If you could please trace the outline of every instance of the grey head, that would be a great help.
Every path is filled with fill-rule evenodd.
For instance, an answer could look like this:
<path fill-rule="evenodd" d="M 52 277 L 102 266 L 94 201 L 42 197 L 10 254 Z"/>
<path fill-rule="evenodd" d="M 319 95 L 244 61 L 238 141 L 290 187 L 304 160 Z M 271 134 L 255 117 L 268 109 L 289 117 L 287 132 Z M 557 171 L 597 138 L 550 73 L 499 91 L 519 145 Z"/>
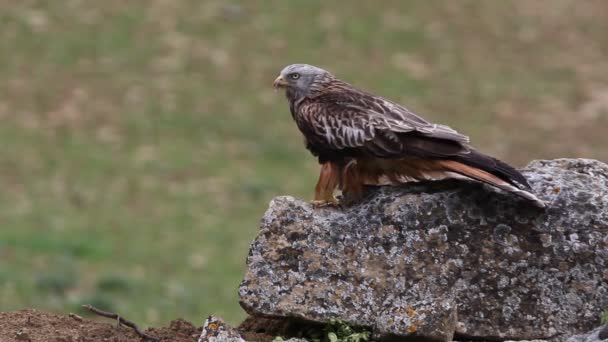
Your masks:
<path fill-rule="evenodd" d="M 333 79 L 333 75 L 324 69 L 312 65 L 304 64 L 293 64 L 284 67 L 272 85 L 276 88 L 282 88 L 286 89 L 288 97 L 295 97 L 308 96 L 316 91 L 321 90 L 326 83 Z"/>

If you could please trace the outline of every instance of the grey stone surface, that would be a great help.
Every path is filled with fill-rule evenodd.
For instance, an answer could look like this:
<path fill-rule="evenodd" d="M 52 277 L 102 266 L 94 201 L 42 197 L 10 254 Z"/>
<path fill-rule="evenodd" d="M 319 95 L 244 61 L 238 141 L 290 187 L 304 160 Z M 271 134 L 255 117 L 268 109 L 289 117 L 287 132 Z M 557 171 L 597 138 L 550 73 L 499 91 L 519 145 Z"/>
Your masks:
<path fill-rule="evenodd" d="M 200 335 L 197 342 L 245 342 L 237 330 L 230 326 L 225 323 L 221 318 L 214 316 L 209 316 L 205 321 Z"/>
<path fill-rule="evenodd" d="M 546 210 L 538 209 L 517 198 L 474 183 L 458 182 L 439 182 L 373 189 L 362 202 L 346 208 L 314 208 L 306 202 L 290 197 L 275 197 L 263 218 L 259 234 L 253 243 L 247 261 L 248 269 L 240 288 L 241 306 L 252 315 L 278 317 L 296 317 L 311 321 L 325 322 L 331 318 L 340 318 L 351 324 L 373 328 L 376 337 L 421 337 L 436 341 L 450 341 L 452 335 L 507 339 L 549 339 L 562 341 L 572 335 L 590 330 L 598 324 L 600 312 L 608 306 L 608 166 L 598 161 L 579 159 L 561 159 L 548 161 L 533 161 L 524 171 L 538 196 L 549 204 Z"/>
<path fill-rule="evenodd" d="M 597 328 L 587 333 L 579 334 L 571 337 L 567 339 L 567 342 L 595 342 L 608 341 L 608 335 L 602 333 L 604 329 L 608 328 L 608 324 L 607 326 Z"/>

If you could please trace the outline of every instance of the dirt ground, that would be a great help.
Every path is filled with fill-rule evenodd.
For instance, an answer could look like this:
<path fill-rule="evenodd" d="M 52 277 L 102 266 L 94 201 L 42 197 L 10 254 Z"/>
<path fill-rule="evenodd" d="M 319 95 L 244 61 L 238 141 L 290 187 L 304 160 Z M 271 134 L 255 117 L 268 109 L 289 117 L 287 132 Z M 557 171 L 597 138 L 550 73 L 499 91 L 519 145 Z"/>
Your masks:
<path fill-rule="evenodd" d="M 7 312 L 0 312 L 0 342 L 96 342 L 100 341 L 111 342 L 139 342 L 143 340 L 134 331 L 126 327 L 117 327 L 115 323 L 109 322 L 94 321 L 87 319 L 80 319 L 65 315 L 54 314 L 32 309 Z M 195 327 L 189 322 L 179 319 L 170 322 L 169 327 L 149 328 L 146 332 L 159 338 L 164 342 L 189 342 L 196 341 L 200 333 L 200 328 Z"/>

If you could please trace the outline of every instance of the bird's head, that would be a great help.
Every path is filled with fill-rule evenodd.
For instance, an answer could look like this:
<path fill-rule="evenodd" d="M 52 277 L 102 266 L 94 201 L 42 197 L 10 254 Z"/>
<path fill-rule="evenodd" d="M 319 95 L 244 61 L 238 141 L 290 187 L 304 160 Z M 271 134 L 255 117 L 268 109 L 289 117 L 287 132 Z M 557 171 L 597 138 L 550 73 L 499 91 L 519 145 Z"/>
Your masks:
<path fill-rule="evenodd" d="M 283 68 L 283 69 L 273 83 L 273 87 L 277 89 L 284 88 L 289 93 L 297 94 L 303 96 L 307 96 L 316 91 L 321 90 L 324 86 L 333 76 L 327 71 L 318 67 L 306 64 L 293 64 Z"/>

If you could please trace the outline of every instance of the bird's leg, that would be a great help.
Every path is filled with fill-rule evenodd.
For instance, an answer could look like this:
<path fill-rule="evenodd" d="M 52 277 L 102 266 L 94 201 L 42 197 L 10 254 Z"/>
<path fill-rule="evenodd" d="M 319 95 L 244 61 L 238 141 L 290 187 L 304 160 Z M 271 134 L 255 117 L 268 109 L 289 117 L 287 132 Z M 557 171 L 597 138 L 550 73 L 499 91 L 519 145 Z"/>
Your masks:
<path fill-rule="evenodd" d="M 354 202 L 362 197 L 363 189 L 363 182 L 362 175 L 359 168 L 356 160 L 351 160 L 346 166 L 343 171 L 343 174 L 341 180 L 340 187 L 342 191 L 342 195 L 341 204 L 349 204 Z"/>
<path fill-rule="evenodd" d="M 319 178 L 317 184 L 315 188 L 315 193 L 314 200 L 310 202 L 315 206 L 336 205 L 340 203 L 333 195 L 334 191 L 338 184 L 339 180 L 339 172 L 338 167 L 334 164 L 330 162 L 325 162 L 327 163 L 322 164 Z"/>

